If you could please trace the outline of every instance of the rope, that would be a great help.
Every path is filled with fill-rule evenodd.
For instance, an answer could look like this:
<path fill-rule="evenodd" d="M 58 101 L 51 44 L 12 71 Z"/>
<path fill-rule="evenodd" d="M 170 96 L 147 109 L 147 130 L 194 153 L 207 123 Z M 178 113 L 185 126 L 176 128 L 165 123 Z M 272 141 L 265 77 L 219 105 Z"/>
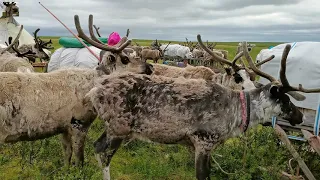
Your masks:
<path fill-rule="evenodd" d="M 236 173 L 229 173 L 223 170 L 220 165 L 215 159 L 213 156 L 211 156 L 213 161 L 215 162 L 218 167 L 224 174 L 229 175 L 238 174 Z"/>
<path fill-rule="evenodd" d="M 57 20 L 73 35 L 83 46 L 87 48 L 90 53 L 93 54 L 101 63 L 100 57 L 93 52 L 78 36 L 74 33 L 62 22 L 48 9 L 43 5 L 39 2 L 40 5 L 48 12 Z"/>

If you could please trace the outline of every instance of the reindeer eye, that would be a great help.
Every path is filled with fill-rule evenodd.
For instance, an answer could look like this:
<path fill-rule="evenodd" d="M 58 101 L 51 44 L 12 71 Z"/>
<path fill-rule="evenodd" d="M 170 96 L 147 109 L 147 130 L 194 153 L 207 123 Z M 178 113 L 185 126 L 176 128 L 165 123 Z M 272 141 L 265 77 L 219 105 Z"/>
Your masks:
<path fill-rule="evenodd" d="M 121 62 L 126 65 L 127 64 L 130 62 L 128 57 L 126 56 L 122 57 L 121 58 Z"/>
<path fill-rule="evenodd" d="M 116 60 L 115 56 L 111 55 L 109 57 L 110 62 L 112 63 L 116 62 Z"/>
<path fill-rule="evenodd" d="M 238 74 L 236 73 L 232 76 L 234 76 L 234 79 L 237 84 L 238 84 L 243 81 L 243 78 Z"/>

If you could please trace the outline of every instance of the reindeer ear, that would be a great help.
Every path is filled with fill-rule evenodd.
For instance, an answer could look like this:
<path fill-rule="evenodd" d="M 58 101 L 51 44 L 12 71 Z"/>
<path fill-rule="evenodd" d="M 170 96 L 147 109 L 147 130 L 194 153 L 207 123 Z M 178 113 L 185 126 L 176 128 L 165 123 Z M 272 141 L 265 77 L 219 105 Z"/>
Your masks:
<path fill-rule="evenodd" d="M 130 60 L 128 56 L 123 52 L 122 53 L 120 56 L 121 62 L 126 65 L 127 64 L 131 61 Z"/>
<path fill-rule="evenodd" d="M 303 101 L 307 98 L 305 96 L 297 92 L 291 91 L 287 92 L 287 94 L 288 94 L 293 98 L 298 101 Z"/>
<path fill-rule="evenodd" d="M 146 74 L 149 75 L 150 75 L 154 72 L 154 68 L 152 64 L 146 63 Z"/>
<path fill-rule="evenodd" d="M 264 84 L 254 81 L 253 82 L 253 83 L 256 88 L 260 88 L 264 86 Z"/>
<path fill-rule="evenodd" d="M 252 73 L 249 73 L 249 76 L 251 81 L 255 81 L 256 77 L 256 75 L 253 71 Z"/>
<path fill-rule="evenodd" d="M 12 42 L 12 39 L 14 39 L 10 36 L 8 39 L 9 46 Z"/>
<path fill-rule="evenodd" d="M 101 60 L 106 52 L 105 50 L 101 50 L 100 53 L 100 58 Z"/>

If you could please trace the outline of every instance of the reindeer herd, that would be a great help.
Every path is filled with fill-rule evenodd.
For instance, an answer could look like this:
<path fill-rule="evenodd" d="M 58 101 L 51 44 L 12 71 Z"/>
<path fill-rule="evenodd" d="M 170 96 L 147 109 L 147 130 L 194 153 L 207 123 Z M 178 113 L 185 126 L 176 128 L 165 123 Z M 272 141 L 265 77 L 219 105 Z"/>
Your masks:
<path fill-rule="evenodd" d="M 247 42 L 241 42 L 236 56 L 230 60 L 226 51 L 214 49 L 215 44 L 203 43 L 201 36 L 197 35 L 197 44 L 190 42 L 184 45 L 167 43 L 163 45 L 156 41 L 149 47 L 143 47 L 138 44 L 131 45 L 132 41 L 128 39 L 129 33 L 115 46 L 109 46 L 99 41 L 93 30 L 100 36 L 99 30 L 92 22 L 92 15 L 89 16 L 89 26 L 90 38 L 85 34 L 80 24 L 79 16 L 74 15 L 75 26 L 81 38 L 100 50 L 100 61 L 96 68 L 85 68 L 67 67 L 46 73 L 35 73 L 31 67 L 23 64 L 15 64 L 11 61 L 31 62 L 35 58 L 48 59 L 43 53 L 45 49 L 50 49 L 51 41 L 45 42 L 39 39 L 37 35 L 39 29 L 34 32 L 35 43 L 26 48 L 17 44 L 23 25 L 14 41 L 10 39 L 6 48 L 1 50 L 0 59 L 0 90 L 0 144 L 22 141 L 32 141 L 51 137 L 57 135 L 61 135 L 65 164 L 70 166 L 72 154 L 76 156 L 76 165 L 84 166 L 84 149 L 86 137 L 91 125 L 96 119 L 104 122 L 105 126 L 100 136 L 93 145 L 95 150 L 97 160 L 102 169 L 104 179 L 110 179 L 110 162 L 124 140 L 137 139 L 166 144 L 181 144 L 191 147 L 195 154 L 195 177 L 200 180 L 210 179 L 210 154 L 218 144 L 233 136 L 237 136 L 258 124 L 270 121 L 272 116 L 277 116 L 295 125 L 303 122 L 304 116 L 291 101 L 289 96 L 299 101 L 304 100 L 304 96 L 298 92 L 311 93 L 320 92 L 320 89 L 304 89 L 301 84 L 298 88 L 291 86 L 286 77 L 286 61 L 291 45 L 286 46 L 283 53 L 279 80 L 261 71 L 259 66 L 273 59 L 274 55 L 261 62 L 255 63 L 249 52 L 252 47 L 248 46 Z M 223 71 L 218 72 L 209 67 L 187 65 L 183 68 L 156 63 L 166 55 L 171 55 L 183 58 L 202 58 L 219 62 L 224 65 Z M 269 84 L 263 85 L 256 82 L 256 75 L 269 80 Z M 154 63 L 148 63 L 146 59 L 152 59 Z M 4 69 L 10 66 L 16 67 Z"/>

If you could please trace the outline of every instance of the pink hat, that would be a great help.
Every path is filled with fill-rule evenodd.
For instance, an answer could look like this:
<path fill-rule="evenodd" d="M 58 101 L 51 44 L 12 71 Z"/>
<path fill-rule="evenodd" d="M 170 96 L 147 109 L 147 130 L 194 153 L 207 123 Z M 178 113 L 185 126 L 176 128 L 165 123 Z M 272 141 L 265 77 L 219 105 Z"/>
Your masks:
<path fill-rule="evenodd" d="M 108 45 L 113 46 L 117 44 L 121 39 L 120 35 L 116 32 L 112 32 L 109 36 L 108 41 Z"/>

